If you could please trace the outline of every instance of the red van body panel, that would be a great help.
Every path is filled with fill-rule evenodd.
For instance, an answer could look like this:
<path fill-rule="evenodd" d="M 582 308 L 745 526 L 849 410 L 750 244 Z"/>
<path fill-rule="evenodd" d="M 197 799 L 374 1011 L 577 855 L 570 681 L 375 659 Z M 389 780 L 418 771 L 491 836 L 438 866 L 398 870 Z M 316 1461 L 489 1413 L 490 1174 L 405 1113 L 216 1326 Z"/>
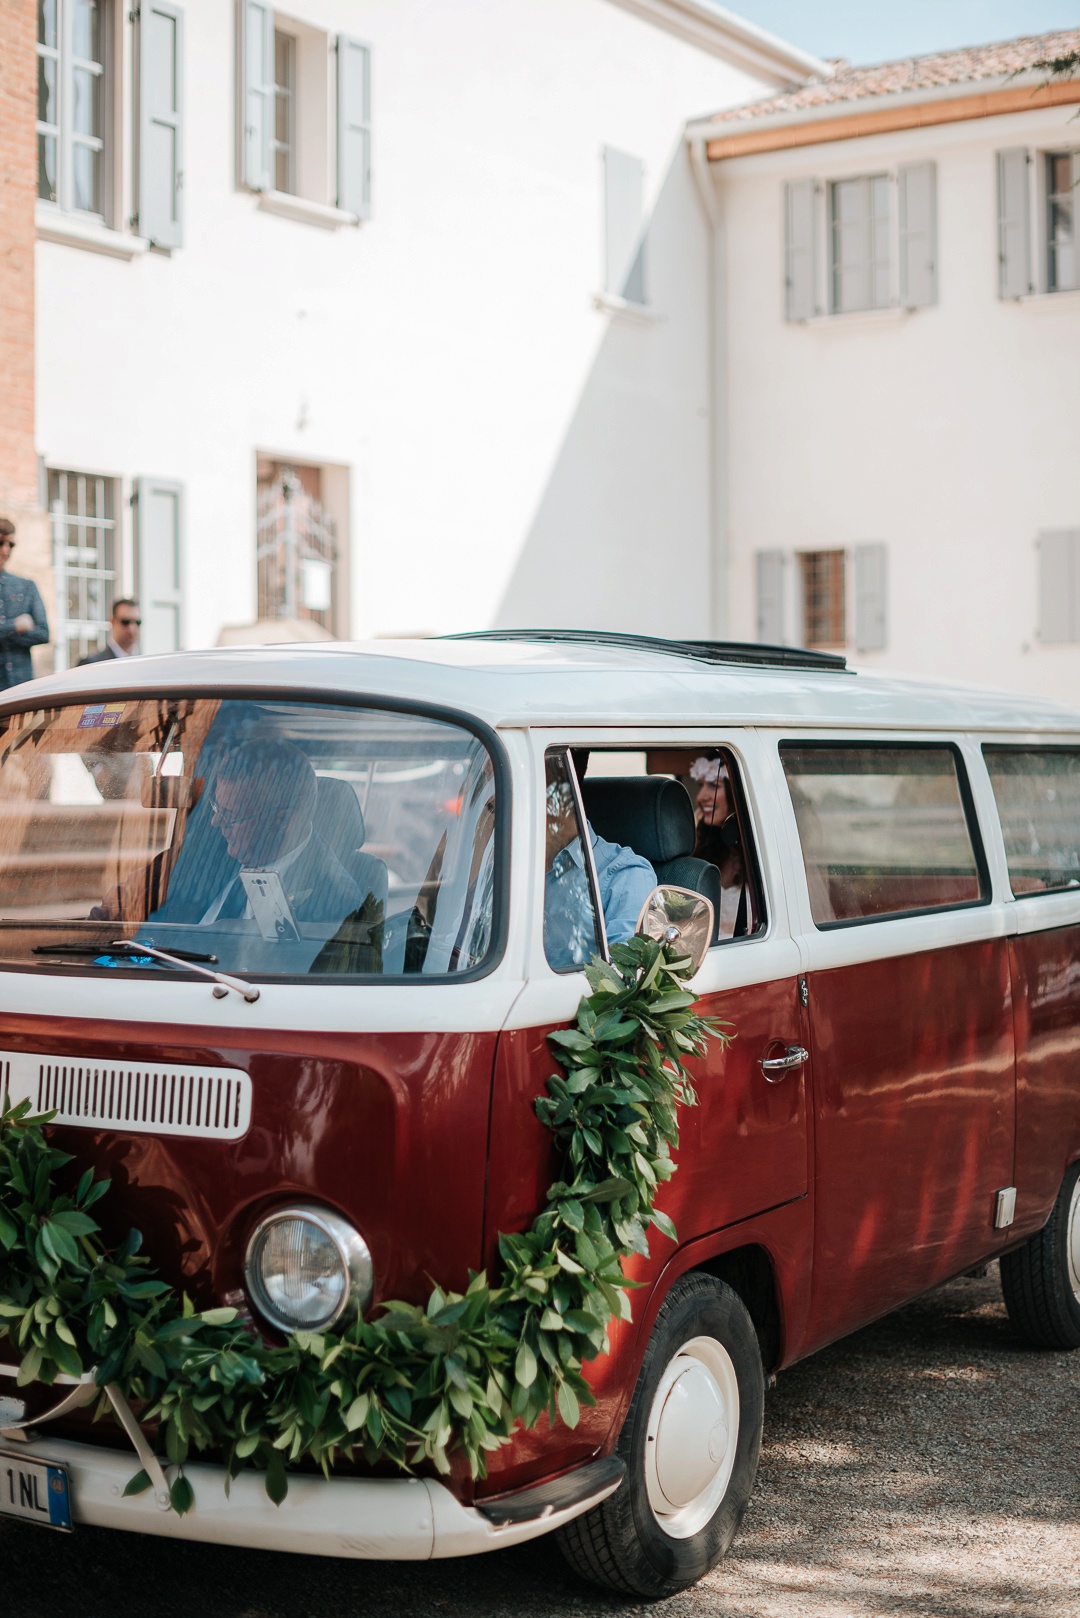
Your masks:
<path fill-rule="evenodd" d="M 806 1350 L 836 1338 L 996 1252 L 1006 1236 L 994 1228 L 996 1192 L 1012 1183 L 1015 1092 L 1011 983 L 1007 942 L 996 939 L 819 971 L 809 976 L 816 1119 L 817 1194 L 813 1300 Z"/>
<path fill-rule="evenodd" d="M 426 1302 L 433 1276 L 448 1287 L 463 1288 L 480 1262 L 490 1086 L 496 1034 L 267 1032 L 245 1047 L 221 1044 L 220 1030 L 175 1027 L 150 1030 L 131 1023 L 12 1017 L 4 1016 L 0 1037 L 7 1048 L 106 1061 L 193 1062 L 240 1067 L 252 1076 L 252 1127 L 240 1141 L 226 1142 L 66 1127 L 55 1131 L 57 1143 L 113 1182 L 113 1191 L 98 1209 L 111 1234 L 122 1235 L 132 1223 L 144 1233 L 144 1250 L 167 1280 L 186 1289 L 197 1303 L 239 1302 L 244 1251 L 253 1225 L 263 1210 L 297 1196 L 331 1205 L 355 1223 L 369 1244 L 374 1262 L 377 1298 Z"/>
<path fill-rule="evenodd" d="M 1010 1242 L 1039 1230 L 1049 1217 L 1067 1167 L 1080 1153 L 1080 927 L 1073 926 L 1023 934 L 1010 939 L 1010 957 L 1013 976 L 1017 1051 L 1016 1220 L 1008 1233 Z"/>
<path fill-rule="evenodd" d="M 628 1260 L 625 1272 L 642 1287 L 631 1294 L 634 1320 L 611 1325 L 611 1352 L 588 1367 L 587 1375 L 599 1402 L 585 1411 L 575 1431 L 560 1429 L 556 1448 L 543 1431 L 516 1435 L 511 1446 L 489 1458 L 490 1474 L 479 1492 L 500 1492 L 534 1481 L 557 1461 L 560 1469 L 613 1445 L 634 1387 L 651 1324 L 670 1283 L 687 1268 L 738 1246 L 760 1244 L 771 1255 L 779 1293 L 785 1362 L 802 1335 L 809 1296 L 812 1213 L 806 1194 L 810 1176 L 806 1070 L 793 1070 L 780 1084 L 766 1081 L 758 1062 L 772 1044 L 805 1042 L 805 1014 L 799 1002 L 797 980 L 790 978 L 704 997 L 699 1009 L 734 1026 L 738 1035 L 726 1049 L 715 1043 L 703 1063 L 692 1063 L 700 1105 L 681 1111 L 678 1171 L 659 1196 L 659 1205 L 674 1218 L 681 1242 L 677 1250 L 655 1230 L 650 1233 L 651 1257 Z M 485 1226 L 485 1259 L 492 1275 L 498 1272 L 497 1234 L 527 1228 L 543 1206 L 548 1188 L 561 1172 L 551 1133 L 537 1119 L 533 1105 L 556 1066 L 546 1039 L 555 1026 L 509 1031 L 500 1037 L 493 1094 L 489 1192 Z M 770 1208 L 786 1215 L 772 1230 Z"/>

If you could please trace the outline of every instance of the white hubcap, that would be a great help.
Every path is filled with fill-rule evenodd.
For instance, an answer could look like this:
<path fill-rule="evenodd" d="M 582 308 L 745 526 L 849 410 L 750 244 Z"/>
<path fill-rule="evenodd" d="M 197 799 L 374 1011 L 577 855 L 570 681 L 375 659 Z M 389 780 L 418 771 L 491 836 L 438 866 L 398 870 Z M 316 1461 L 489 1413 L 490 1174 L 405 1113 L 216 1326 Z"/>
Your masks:
<path fill-rule="evenodd" d="M 684 1344 L 669 1362 L 655 1395 L 649 1414 L 645 1457 L 647 1493 L 653 1512 L 664 1531 L 674 1538 L 688 1538 L 705 1527 L 723 1500 L 734 1464 L 739 1428 L 739 1392 L 734 1366 L 724 1346 L 711 1337 L 697 1337 Z"/>
<path fill-rule="evenodd" d="M 1075 1298 L 1080 1304 L 1080 1178 L 1072 1190 L 1066 1230 L 1066 1249 L 1069 1281 Z"/>

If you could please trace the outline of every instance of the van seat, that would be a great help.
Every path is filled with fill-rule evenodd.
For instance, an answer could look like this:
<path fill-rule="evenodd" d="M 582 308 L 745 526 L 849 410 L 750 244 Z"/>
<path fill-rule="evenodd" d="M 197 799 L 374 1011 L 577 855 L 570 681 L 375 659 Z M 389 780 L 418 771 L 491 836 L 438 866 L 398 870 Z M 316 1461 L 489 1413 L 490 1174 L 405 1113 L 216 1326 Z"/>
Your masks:
<path fill-rule="evenodd" d="M 580 785 L 588 821 L 600 837 L 629 847 L 652 863 L 659 883 L 680 886 L 701 894 L 713 904 L 717 926 L 720 914 L 721 879 L 718 867 L 693 855 L 696 833 L 694 813 L 690 796 L 681 782 L 657 775 L 585 779 Z"/>
<path fill-rule="evenodd" d="M 388 883 L 386 864 L 374 855 L 361 852 L 366 835 L 365 822 L 356 792 L 349 781 L 321 774 L 318 778 L 318 791 L 313 818 L 313 830 L 323 840 L 352 877 L 363 894 L 372 894 L 385 907 Z"/>

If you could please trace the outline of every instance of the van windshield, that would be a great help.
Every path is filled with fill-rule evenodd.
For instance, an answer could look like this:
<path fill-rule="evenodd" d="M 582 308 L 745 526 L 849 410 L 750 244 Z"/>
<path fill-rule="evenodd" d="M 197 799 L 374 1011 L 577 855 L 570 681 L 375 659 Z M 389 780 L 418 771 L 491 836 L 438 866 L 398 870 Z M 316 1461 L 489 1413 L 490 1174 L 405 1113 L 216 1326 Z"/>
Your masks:
<path fill-rule="evenodd" d="M 81 703 L 17 714 L 0 723 L 0 965 L 171 970 L 134 951 L 137 944 L 216 963 L 222 970 L 259 977 L 457 975 L 485 965 L 492 947 L 497 889 L 494 768 L 486 746 L 463 726 L 409 713 L 271 700 L 143 698 L 127 701 Z"/>

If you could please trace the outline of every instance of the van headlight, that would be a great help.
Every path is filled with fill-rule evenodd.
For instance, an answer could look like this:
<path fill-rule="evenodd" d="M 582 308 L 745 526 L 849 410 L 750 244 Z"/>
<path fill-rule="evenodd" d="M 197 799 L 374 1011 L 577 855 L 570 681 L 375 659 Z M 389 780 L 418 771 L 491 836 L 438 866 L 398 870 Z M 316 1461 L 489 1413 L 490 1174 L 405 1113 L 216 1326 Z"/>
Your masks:
<path fill-rule="evenodd" d="M 261 1315 L 271 1324 L 287 1332 L 299 1330 L 320 1331 L 332 1326 L 351 1305 L 352 1312 L 364 1312 L 373 1296 L 373 1267 L 370 1251 L 360 1233 L 343 1217 L 318 1205 L 298 1204 L 277 1209 L 258 1224 L 250 1239 L 245 1258 L 245 1276 L 249 1295 Z"/>

